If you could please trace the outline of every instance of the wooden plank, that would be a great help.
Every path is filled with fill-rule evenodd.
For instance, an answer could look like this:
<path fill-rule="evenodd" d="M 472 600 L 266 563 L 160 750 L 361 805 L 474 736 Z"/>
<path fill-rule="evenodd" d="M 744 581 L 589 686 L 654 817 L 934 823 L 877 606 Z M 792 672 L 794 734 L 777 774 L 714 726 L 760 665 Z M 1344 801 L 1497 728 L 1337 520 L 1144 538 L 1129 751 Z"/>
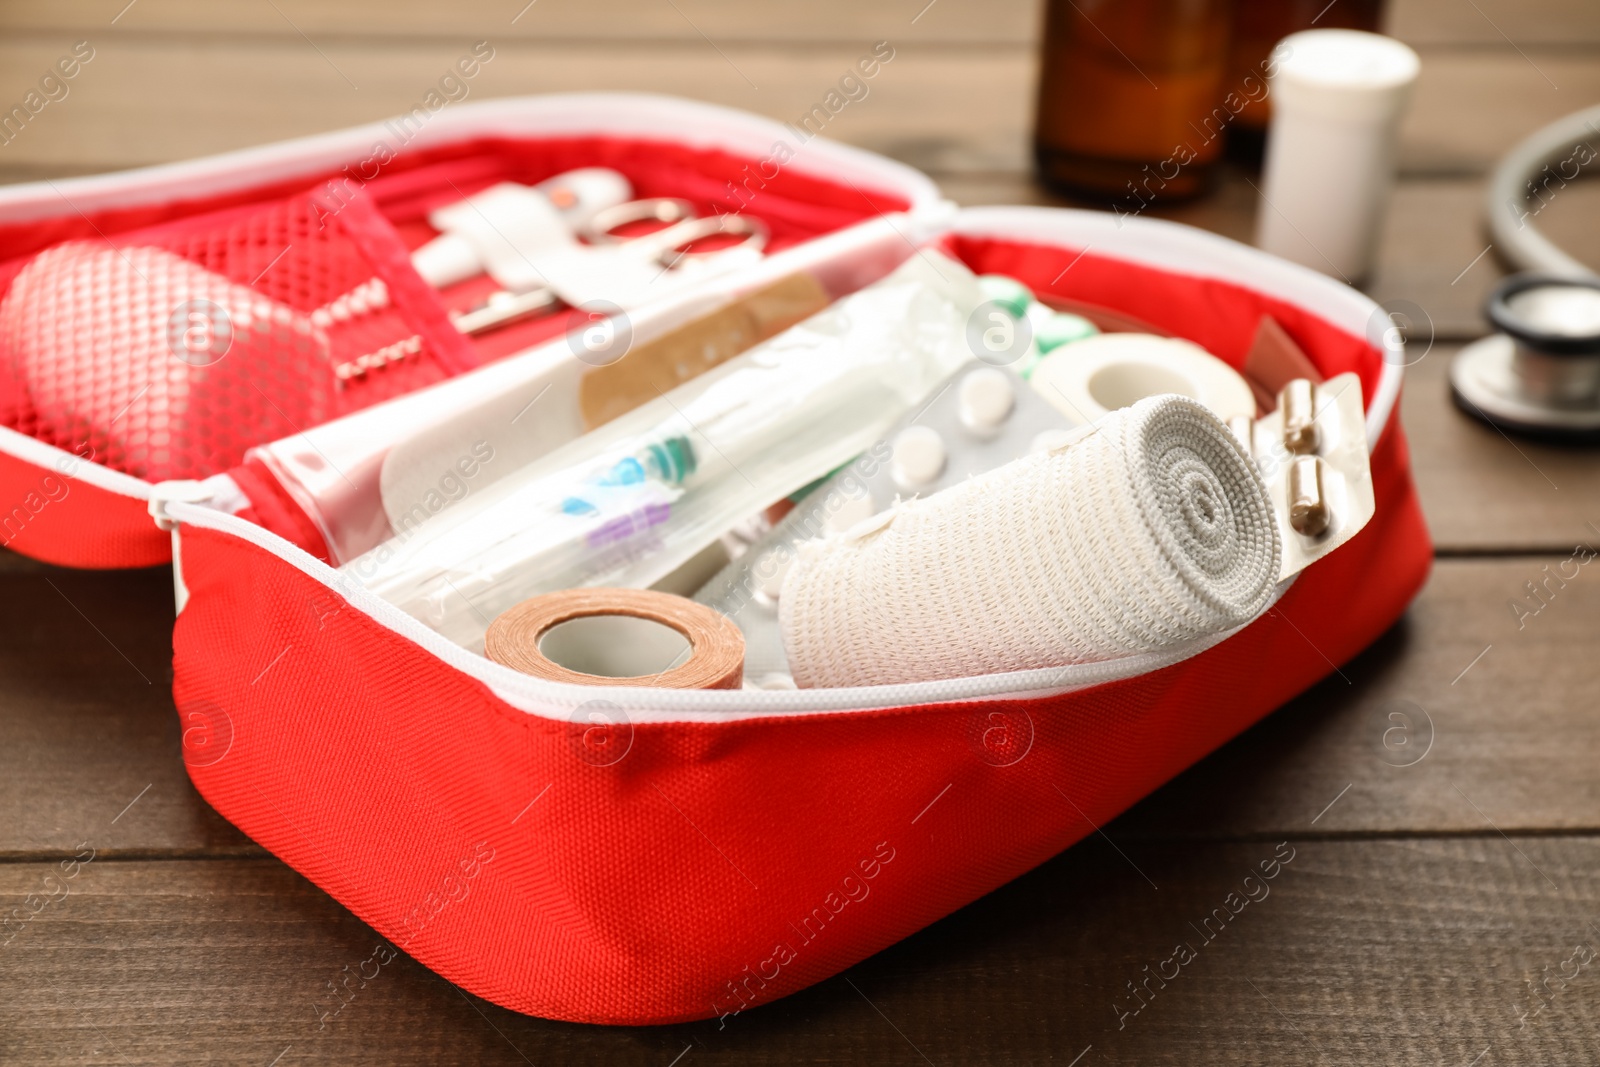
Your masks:
<path fill-rule="evenodd" d="M 180 725 L 170 697 L 172 594 L 170 574 L 165 568 L 126 572 L 86 572 L 29 564 L 0 574 L 0 585 L 11 608 L 0 617 L 0 810 L 9 813 L 0 829 L 0 856 L 67 850 L 93 831 L 107 850 L 126 852 L 218 852 L 259 851 L 200 800 L 187 778 L 180 754 Z"/>
<path fill-rule="evenodd" d="M 1376 266 L 1362 288 L 1391 311 L 1399 312 L 1413 325 L 1408 332 L 1408 343 L 1425 348 L 1431 342 L 1477 339 L 1489 330 L 1481 309 L 1492 288 L 1507 274 L 1507 266 L 1490 245 L 1485 217 L 1484 179 L 1414 179 L 1400 182 L 1394 189 L 1386 216 Z"/>
<path fill-rule="evenodd" d="M 1400 167 L 1411 174 L 1474 173 L 1483 172 L 1530 132 L 1583 106 L 1583 102 L 1600 96 L 1600 67 L 1593 50 L 1484 48 L 1439 51 L 1422 49 L 1423 66 L 1412 102 L 1401 129 Z"/>
<path fill-rule="evenodd" d="M 1440 344 L 1409 369 L 1401 407 L 1413 449 L 1413 464 L 1426 511 L 1439 549 L 1450 552 L 1569 551 L 1580 542 L 1600 545 L 1600 535 L 1592 524 L 1600 524 L 1600 467 L 1591 448 L 1543 443 L 1500 431 L 1462 413 L 1449 396 L 1448 365 L 1458 346 Z"/>
<path fill-rule="evenodd" d="M 274 4 L 219 4 L 198 0 L 144 0 L 130 6 L 127 0 L 69 0 L 45 5 L 11 5 L 0 11 L 0 32 L 112 38 L 144 35 L 308 36 L 324 47 L 331 40 L 348 37 L 366 41 L 446 35 L 450 40 L 645 41 L 653 45 L 762 42 L 794 46 L 884 39 L 1032 45 L 1039 30 L 1038 0 L 998 5 L 970 0 L 894 0 L 868 5 L 832 0 L 797 5 L 751 4 L 733 0 L 627 0 L 599 5 L 574 0 L 462 0 L 449 4 L 320 3 L 316 0 L 275 0 Z"/>
<path fill-rule="evenodd" d="M 467 996 L 402 955 L 378 967 L 378 936 L 282 865 L 263 860 L 149 863 L 94 860 L 65 882 L 55 864 L 0 865 L 0 900 L 19 907 L 28 893 L 54 892 L 57 897 L 0 949 L 0 982 L 9 1009 L 0 1020 L 8 1064 L 114 1062 L 133 1065 L 212 1060 L 249 1063 L 617 1063 L 860 1064 L 1157 1063 L 1468 1064 L 1492 1050 L 1494 1063 L 1570 1062 L 1600 1041 L 1600 986 L 1590 965 L 1563 967 L 1577 943 L 1600 944 L 1591 924 L 1600 902 L 1592 871 L 1600 855 L 1596 837 L 1511 838 L 1491 834 L 1463 839 L 1126 844 L 1119 853 L 1095 837 L 936 925 L 812 990 L 726 1020 L 644 1029 L 574 1026 L 520 1016 Z M 356 974 L 337 1016 L 329 985 Z M 1529 987 L 1553 975 L 1542 1001 Z"/>
<path fill-rule="evenodd" d="M 1592 46 L 1600 42 L 1600 7 L 1586 0 L 1475 0 L 1470 5 L 1451 0 L 1392 0 L 1387 6 L 1384 31 L 1416 46 L 1462 44 L 1500 46 L 1510 41 L 1523 48 L 1533 45 L 1566 46 Z"/>
<path fill-rule="evenodd" d="M 1431 343 L 1474 340 L 1490 331 L 1481 309 L 1493 289 L 1513 268 L 1488 237 L 1485 177 L 1437 178 L 1418 176 L 1400 180 L 1393 190 L 1384 223 L 1374 270 L 1360 287 L 1389 310 L 1401 313 L 1413 326 L 1409 335 L 1423 351 Z M 1544 208 L 1535 201 L 1522 208 L 1528 220 L 1575 255 L 1600 264 L 1600 182 L 1580 182 L 1548 192 Z M 1217 208 L 1200 208 L 1195 223 L 1209 227 Z M 1496 205 L 1495 210 L 1511 211 L 1510 205 Z M 1254 195 L 1245 199 L 1253 213 Z"/>
<path fill-rule="evenodd" d="M 65 100 L 47 106 L 15 139 L 0 148 L 0 161 L 14 166 L 114 168 L 200 155 L 383 119 L 414 107 L 468 49 L 467 38 L 409 41 L 377 47 L 341 41 L 317 47 L 301 39 L 212 40 L 139 37 L 105 42 L 75 79 Z M 872 51 L 871 42 L 820 45 L 800 52 L 774 45 L 715 45 L 701 40 L 668 47 L 625 43 L 497 43 L 495 56 L 466 87 L 473 99 L 529 93 L 602 90 L 676 93 L 797 123 Z M 1017 168 L 1023 161 L 1022 133 L 1030 111 L 1031 52 L 902 45 L 867 87 L 867 96 L 847 105 L 827 126 L 828 136 L 871 147 L 927 168 Z M 64 50 L 56 40 L 29 39 L 0 43 L 0 70 L 43 72 Z M 0 100 L 20 100 L 35 77 L 13 73 Z"/>
<path fill-rule="evenodd" d="M 320 45 L 298 37 L 233 38 L 136 36 L 103 41 L 61 101 L 47 105 L 16 138 L 0 147 L 0 164 L 38 171 L 108 169 L 191 157 L 384 118 L 414 106 L 467 49 L 467 38 L 408 39 L 375 45 L 340 39 Z M 834 117 L 826 133 L 937 174 L 1028 170 L 1035 60 L 1033 49 L 1007 46 L 973 48 L 908 41 L 896 45 L 895 57 L 868 86 L 869 94 Z M 474 98 L 545 92 L 593 90 L 670 91 L 794 122 L 824 97 L 870 48 L 868 42 L 822 43 L 802 49 L 737 42 L 724 46 L 701 40 L 658 46 L 634 42 L 501 42 L 494 59 L 468 87 Z M 1600 62 L 1571 49 L 1430 50 L 1402 138 L 1401 164 L 1409 173 L 1478 173 L 1535 126 L 1572 110 L 1575 102 L 1600 96 Z M 9 71 L 0 100 L 16 103 L 65 49 L 66 38 L 26 37 L 0 42 L 0 68 Z"/>
<path fill-rule="evenodd" d="M 1593 772 L 1592 754 L 1600 749 L 1600 721 L 1592 712 L 1593 649 L 1600 638 L 1600 564 L 1567 562 L 1571 548 L 1558 554 L 1489 560 L 1439 559 L 1427 586 L 1402 621 L 1361 656 L 1133 809 L 1110 833 L 1137 837 L 1273 835 L 1311 829 L 1329 833 L 1479 833 L 1600 829 L 1600 783 Z M 1527 593 L 1528 581 L 1541 584 L 1540 600 Z M 1587 542 L 1600 550 L 1600 535 L 1590 532 Z"/>
<path fill-rule="evenodd" d="M 329 38 L 356 37 L 365 39 L 474 34 L 492 39 L 701 41 L 701 33 L 719 42 L 762 41 L 799 45 L 886 37 L 969 44 L 1033 45 L 1040 30 L 1040 3 L 984 4 L 974 0 L 904 0 L 868 5 L 841 0 L 821 0 L 801 6 L 754 5 L 733 0 L 676 0 L 676 7 L 646 0 L 593 5 L 574 0 L 541 0 L 524 7 L 524 0 L 461 0 L 446 7 L 426 4 L 320 3 L 315 0 L 280 0 L 274 5 L 208 3 L 203 0 L 145 0 L 129 7 L 127 0 L 60 0 L 52 4 L 10 5 L 0 10 L 0 32 L 107 37 L 153 34 L 308 35 L 324 45 Z M 1387 6 L 1384 31 L 1415 45 L 1504 45 L 1509 38 L 1520 46 L 1568 46 L 1600 43 L 1600 10 L 1585 0 L 1480 0 L 1473 6 L 1453 0 L 1393 0 Z"/>

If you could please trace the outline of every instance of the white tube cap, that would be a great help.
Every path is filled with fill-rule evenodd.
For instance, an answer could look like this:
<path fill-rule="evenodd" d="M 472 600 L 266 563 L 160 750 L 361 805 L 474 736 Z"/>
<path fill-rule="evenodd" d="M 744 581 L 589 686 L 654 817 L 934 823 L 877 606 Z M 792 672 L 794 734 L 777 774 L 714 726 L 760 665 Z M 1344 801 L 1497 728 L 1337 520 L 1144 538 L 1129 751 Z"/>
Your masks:
<path fill-rule="evenodd" d="M 1275 108 L 1295 114 L 1360 124 L 1389 122 L 1399 116 L 1420 70 L 1420 59 L 1412 49 L 1397 40 L 1379 34 L 1343 29 L 1306 30 L 1286 37 L 1274 49 L 1277 72 L 1270 78 Z"/>
<path fill-rule="evenodd" d="M 427 283 L 436 289 L 450 286 L 482 272 L 482 258 L 474 244 L 460 234 L 444 233 L 412 252 L 412 265 Z"/>

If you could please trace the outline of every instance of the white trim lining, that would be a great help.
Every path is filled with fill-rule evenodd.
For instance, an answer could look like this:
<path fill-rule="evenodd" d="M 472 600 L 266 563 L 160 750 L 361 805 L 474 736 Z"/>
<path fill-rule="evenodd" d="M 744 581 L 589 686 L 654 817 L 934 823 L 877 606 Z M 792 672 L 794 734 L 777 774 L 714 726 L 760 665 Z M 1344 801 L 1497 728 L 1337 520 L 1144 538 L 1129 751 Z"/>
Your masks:
<path fill-rule="evenodd" d="M 74 454 L 9 428 L 0 426 L 0 452 L 115 494 L 148 502 L 154 488 L 152 484 L 132 476 L 80 458 Z"/>
<path fill-rule="evenodd" d="M 680 690 L 618 687 L 597 691 L 594 687 L 543 681 L 509 669 L 455 644 L 322 561 L 258 525 L 202 505 L 175 501 L 164 505 L 167 516 L 181 523 L 229 534 L 262 549 L 340 594 L 353 608 L 462 673 L 486 684 L 500 699 L 529 714 L 565 722 L 573 710 L 600 702 L 621 709 L 632 723 L 723 722 L 878 710 L 995 699 L 1052 696 L 1148 673 L 1196 656 L 1239 632 L 1244 626 L 1171 649 L 1103 662 L 930 682 L 867 687 L 799 690 Z M 1293 577 L 1278 586 L 1269 609 L 1293 583 Z"/>

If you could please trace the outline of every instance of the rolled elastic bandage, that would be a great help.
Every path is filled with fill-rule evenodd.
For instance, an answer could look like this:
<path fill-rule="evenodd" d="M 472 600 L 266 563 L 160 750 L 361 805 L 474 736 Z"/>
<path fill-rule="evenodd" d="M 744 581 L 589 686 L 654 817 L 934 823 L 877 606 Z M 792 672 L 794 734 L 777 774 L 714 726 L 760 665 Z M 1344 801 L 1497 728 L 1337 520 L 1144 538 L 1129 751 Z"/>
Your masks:
<path fill-rule="evenodd" d="M 137 246 L 120 249 L 100 242 L 72 241 L 42 252 L 18 273 L 0 306 L 0 360 L 10 363 L 36 410 L 40 435 L 50 443 L 150 481 L 203 477 L 239 463 L 250 446 L 293 434 L 328 419 L 334 405 L 335 382 L 326 334 L 310 316 L 161 248 Z"/>
<path fill-rule="evenodd" d="M 1278 577 L 1281 549 L 1272 508 L 1256 469 L 1222 421 L 1195 400 L 1166 394 L 1112 413 L 1085 436 L 1052 451 L 1034 454 L 923 499 L 907 501 L 836 536 L 803 545 L 780 593 L 780 621 L 792 675 L 801 687 L 836 687 L 916 682 L 1099 661 L 1170 648 L 1243 625 L 1267 607 Z"/>

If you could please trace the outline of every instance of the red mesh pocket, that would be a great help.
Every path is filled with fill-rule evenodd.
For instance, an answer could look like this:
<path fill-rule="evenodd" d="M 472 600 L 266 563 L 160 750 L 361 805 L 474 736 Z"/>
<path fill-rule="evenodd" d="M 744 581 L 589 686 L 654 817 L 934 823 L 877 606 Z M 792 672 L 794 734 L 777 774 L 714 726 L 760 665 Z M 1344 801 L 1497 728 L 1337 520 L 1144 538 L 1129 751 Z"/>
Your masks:
<path fill-rule="evenodd" d="M 8 283 L 0 310 L 0 422 L 98 463 L 150 480 L 202 477 L 237 465 L 250 446 L 285 437 L 359 407 L 439 381 L 459 365 L 460 348 L 441 362 L 439 350 L 457 338 L 431 294 L 412 273 L 398 238 L 365 199 L 345 204 L 336 212 L 306 196 L 217 213 L 102 239 L 66 242 L 0 270 L 0 284 Z"/>

